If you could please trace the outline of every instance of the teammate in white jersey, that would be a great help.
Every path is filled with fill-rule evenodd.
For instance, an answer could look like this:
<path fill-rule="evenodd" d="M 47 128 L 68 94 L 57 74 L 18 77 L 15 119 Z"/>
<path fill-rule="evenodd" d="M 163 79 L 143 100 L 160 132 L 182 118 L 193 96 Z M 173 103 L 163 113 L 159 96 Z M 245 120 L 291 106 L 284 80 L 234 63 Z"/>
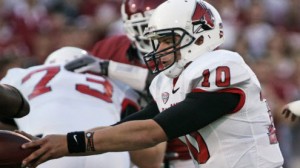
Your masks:
<path fill-rule="evenodd" d="M 153 73 L 159 73 L 151 83 L 150 90 L 155 101 L 151 103 L 141 111 L 124 119 L 119 123 L 107 128 L 94 130 L 94 138 L 85 138 L 81 145 L 87 144 L 96 150 L 83 149 L 68 136 L 75 134 L 69 133 L 65 135 L 50 135 L 44 138 L 22 145 L 23 149 L 38 146 L 42 146 L 23 161 L 24 165 L 32 164 L 33 167 L 47 160 L 68 155 L 85 155 L 115 151 L 122 151 L 139 149 L 149 147 L 174 138 L 179 137 L 188 147 L 196 168 L 273 168 L 282 167 L 283 159 L 277 140 L 271 114 L 265 100 L 262 96 L 260 84 L 255 75 L 239 54 L 229 51 L 215 49 L 224 42 L 222 21 L 216 9 L 205 1 L 193 0 L 169 0 L 157 7 L 150 20 L 145 35 L 151 39 L 154 50 L 143 58 Z M 73 150 L 68 150 L 67 146 L 72 146 Z M 78 149 L 83 153 L 73 153 Z M 84 131 L 85 135 L 90 131 Z M 93 144 L 89 143 L 93 139 Z"/>
<path fill-rule="evenodd" d="M 139 97 L 137 93 L 132 90 L 129 86 L 120 83 L 103 77 L 90 74 L 78 74 L 70 72 L 64 69 L 64 64 L 77 57 L 81 57 L 89 54 L 85 51 L 74 47 L 64 47 L 49 55 L 44 65 L 36 66 L 26 69 L 16 68 L 9 70 L 7 75 L 2 79 L 1 83 L 9 84 L 19 89 L 28 100 L 31 106 L 31 113 L 24 118 L 15 120 L 19 129 L 37 135 L 41 134 L 45 136 L 48 134 L 57 133 L 62 134 L 84 128 L 86 129 L 94 127 L 104 126 L 108 126 L 120 121 L 121 112 L 125 113 L 128 110 L 133 109 L 138 112 L 138 106 L 137 102 Z M 128 152 L 115 152 L 103 155 L 99 155 L 75 158 L 63 158 L 47 162 L 39 166 L 41 168 L 64 168 L 68 167 L 77 168 L 130 168 L 130 160 Z M 76 140 L 76 136 L 72 137 Z"/>

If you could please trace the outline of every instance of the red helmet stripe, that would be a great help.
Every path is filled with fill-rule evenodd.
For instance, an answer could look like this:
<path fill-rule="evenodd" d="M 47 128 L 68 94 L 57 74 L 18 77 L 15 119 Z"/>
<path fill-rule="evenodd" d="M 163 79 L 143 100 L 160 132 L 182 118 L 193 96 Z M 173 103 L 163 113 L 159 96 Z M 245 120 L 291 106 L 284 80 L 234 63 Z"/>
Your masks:
<path fill-rule="evenodd" d="M 205 11 L 204 11 L 202 7 L 197 3 L 196 6 L 194 13 L 192 17 L 192 21 L 198 21 L 201 17 L 202 19 L 202 15 L 203 16 Z"/>

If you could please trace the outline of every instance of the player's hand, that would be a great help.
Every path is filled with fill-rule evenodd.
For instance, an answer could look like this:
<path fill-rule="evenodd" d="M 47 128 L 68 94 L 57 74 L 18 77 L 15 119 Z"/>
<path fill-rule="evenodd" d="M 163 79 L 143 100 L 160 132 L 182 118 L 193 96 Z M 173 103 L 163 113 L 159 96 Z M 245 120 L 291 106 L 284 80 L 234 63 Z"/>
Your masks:
<path fill-rule="evenodd" d="M 282 115 L 286 118 L 289 119 L 293 122 L 300 119 L 299 116 L 300 118 L 300 101 L 296 101 L 289 103 L 284 107 L 282 111 Z"/>
<path fill-rule="evenodd" d="M 94 56 L 86 56 L 79 58 L 70 62 L 65 65 L 65 70 L 66 68 L 69 72 L 70 71 L 77 73 L 86 73 L 88 72 L 97 74 L 102 75 L 106 75 L 107 77 L 108 65 L 108 61 L 107 61 L 93 57 Z"/>
<path fill-rule="evenodd" d="M 22 145 L 22 148 L 26 149 L 27 148 L 32 148 L 39 147 L 39 149 L 30 154 L 27 158 L 24 159 L 22 163 L 22 167 L 27 167 L 34 168 L 43 163 L 51 159 L 54 159 L 62 157 L 68 155 L 67 139 L 66 135 L 48 135 L 43 138 L 26 143 Z"/>

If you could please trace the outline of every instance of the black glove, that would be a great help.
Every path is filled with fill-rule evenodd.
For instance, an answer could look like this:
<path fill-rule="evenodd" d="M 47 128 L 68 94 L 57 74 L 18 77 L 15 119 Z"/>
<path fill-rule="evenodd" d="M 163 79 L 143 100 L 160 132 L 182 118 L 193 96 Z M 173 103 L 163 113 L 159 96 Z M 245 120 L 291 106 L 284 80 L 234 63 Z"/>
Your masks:
<path fill-rule="evenodd" d="M 70 62 L 65 65 L 65 70 L 66 68 L 69 72 L 70 71 L 77 73 L 83 73 L 90 72 L 96 74 L 108 76 L 108 71 L 109 61 L 104 60 L 96 58 L 92 56 L 85 56 L 80 58 L 79 58 Z"/>

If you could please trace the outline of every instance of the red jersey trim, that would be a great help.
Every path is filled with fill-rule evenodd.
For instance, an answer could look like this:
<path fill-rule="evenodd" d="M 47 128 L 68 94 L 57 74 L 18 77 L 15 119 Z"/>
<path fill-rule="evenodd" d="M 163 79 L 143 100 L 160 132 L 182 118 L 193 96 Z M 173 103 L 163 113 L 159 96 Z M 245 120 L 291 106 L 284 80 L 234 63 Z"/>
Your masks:
<path fill-rule="evenodd" d="M 126 110 L 125 109 L 128 107 L 126 106 L 132 106 L 137 110 L 135 111 L 139 111 L 140 110 L 140 106 L 138 104 L 131 100 L 127 98 L 125 98 L 122 103 L 122 112 Z"/>
<path fill-rule="evenodd" d="M 188 148 L 185 143 L 178 139 L 179 138 L 174 138 L 176 139 L 169 140 L 167 144 L 167 149 L 166 151 L 165 160 L 187 160 L 191 159 L 191 157 Z"/>

